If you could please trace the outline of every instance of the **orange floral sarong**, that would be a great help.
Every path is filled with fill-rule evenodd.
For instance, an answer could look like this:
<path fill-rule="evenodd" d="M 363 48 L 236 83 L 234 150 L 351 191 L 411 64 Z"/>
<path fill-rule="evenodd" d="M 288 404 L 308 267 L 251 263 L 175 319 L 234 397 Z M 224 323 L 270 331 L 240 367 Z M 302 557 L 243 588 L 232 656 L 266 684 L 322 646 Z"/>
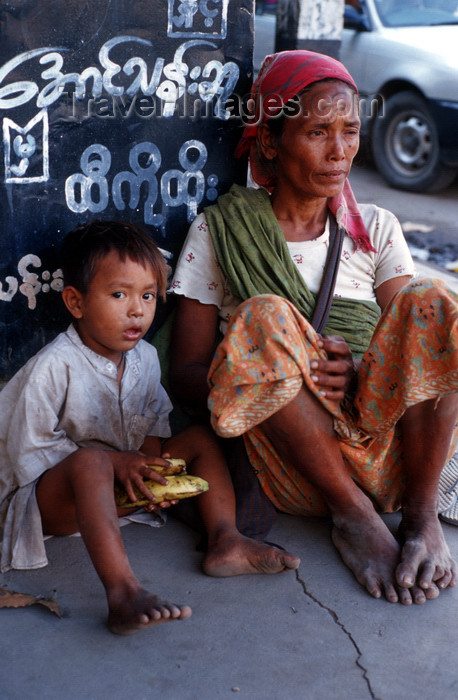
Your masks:
<path fill-rule="evenodd" d="M 370 345 L 363 358 L 354 402 L 343 401 L 339 404 L 323 397 L 310 377 L 310 361 L 326 356 L 317 344 L 318 336 L 309 323 L 289 301 L 274 295 L 261 295 L 244 301 L 234 313 L 224 338 L 218 347 L 209 371 L 210 395 L 209 404 L 214 429 L 222 438 L 243 435 L 249 459 L 267 496 L 279 510 L 293 514 L 322 516 L 329 513 L 323 498 L 293 465 L 280 457 L 261 429 L 262 422 L 290 402 L 304 385 L 310 390 L 333 417 L 334 427 L 346 466 L 355 482 L 372 497 L 382 512 L 392 512 L 400 507 L 403 490 L 403 470 L 402 447 L 397 422 L 408 407 L 429 399 L 435 399 L 458 390 L 458 296 L 440 280 L 423 279 L 411 283 L 398 292 L 378 323 Z M 458 432 L 456 428 L 449 451 L 450 457 L 456 450 Z"/>

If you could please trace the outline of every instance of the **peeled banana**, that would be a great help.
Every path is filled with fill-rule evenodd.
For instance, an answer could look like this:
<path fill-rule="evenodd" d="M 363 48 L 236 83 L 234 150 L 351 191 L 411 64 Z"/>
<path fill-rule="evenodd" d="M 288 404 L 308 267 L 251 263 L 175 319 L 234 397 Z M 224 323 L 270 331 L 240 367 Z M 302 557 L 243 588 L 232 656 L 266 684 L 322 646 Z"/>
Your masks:
<path fill-rule="evenodd" d="M 167 458 L 166 460 L 169 464 L 166 466 L 155 465 L 151 465 L 151 469 L 153 469 L 159 474 L 163 476 L 169 476 L 186 473 L 186 464 L 183 459 L 173 458 Z"/>
<path fill-rule="evenodd" d="M 145 479 L 144 482 L 147 487 L 156 498 L 157 503 L 164 501 L 179 500 L 195 496 L 209 490 L 209 483 L 202 478 L 186 474 L 186 465 L 184 460 L 176 459 L 167 459 L 170 463 L 170 467 L 159 467 L 157 464 L 150 467 L 167 478 L 168 483 L 164 485 L 152 480 Z M 131 503 L 124 488 L 120 484 L 115 484 L 115 500 L 117 506 L 127 508 L 137 508 L 148 505 L 151 501 L 144 497 L 144 495 L 135 488 L 135 493 L 139 500 Z"/>

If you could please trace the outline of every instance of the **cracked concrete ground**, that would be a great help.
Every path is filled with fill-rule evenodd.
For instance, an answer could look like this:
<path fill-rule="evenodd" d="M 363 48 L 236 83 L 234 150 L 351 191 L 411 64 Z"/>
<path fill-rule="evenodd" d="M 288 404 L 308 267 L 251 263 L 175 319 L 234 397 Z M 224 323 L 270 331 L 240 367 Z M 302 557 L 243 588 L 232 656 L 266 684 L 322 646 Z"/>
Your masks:
<path fill-rule="evenodd" d="M 201 554 L 196 549 L 197 536 L 192 530 L 170 517 L 164 528 L 156 529 L 132 524 L 122 530 L 133 568 L 143 584 L 159 594 L 193 606 L 193 616 L 185 622 L 166 624 L 129 637 L 118 637 L 106 631 L 104 594 L 80 538 L 55 538 L 46 543 L 50 564 L 39 570 L 0 575 L 0 585 L 19 591 L 55 596 L 64 616 L 59 619 L 41 606 L 0 610 L 2 645 L 0 660 L 0 697 L 4 700 L 122 700 L 133 697 L 137 700 L 226 700 L 237 697 L 253 700 L 413 700 L 432 697 L 447 700 L 458 696 L 458 647 L 456 640 L 458 612 L 458 589 L 446 590 L 438 599 L 421 606 L 405 607 L 370 598 L 353 578 L 330 543 L 330 524 L 326 521 L 280 516 L 269 538 L 302 557 L 300 570 L 275 576 L 246 576 L 215 580 L 200 573 Z M 444 524 L 453 555 L 458 558 L 458 528 Z M 399 518 L 396 514 L 386 519 L 394 529 Z"/>

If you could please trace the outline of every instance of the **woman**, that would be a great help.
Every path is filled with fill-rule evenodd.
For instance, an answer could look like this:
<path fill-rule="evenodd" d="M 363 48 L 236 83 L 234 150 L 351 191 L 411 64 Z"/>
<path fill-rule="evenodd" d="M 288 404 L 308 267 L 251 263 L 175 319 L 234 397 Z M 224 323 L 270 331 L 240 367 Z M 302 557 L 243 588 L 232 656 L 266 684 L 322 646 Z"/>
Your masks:
<path fill-rule="evenodd" d="M 279 510 L 296 515 L 332 515 L 334 543 L 347 566 L 372 596 L 409 605 L 437 597 L 440 590 L 455 585 L 456 573 L 437 515 L 437 486 L 442 467 L 455 446 L 454 431 L 458 407 L 457 297 L 438 281 L 410 282 L 415 270 L 398 222 L 391 214 L 373 205 L 357 206 L 347 179 L 359 142 L 359 120 L 355 84 L 343 65 L 331 58 L 305 51 L 294 51 L 268 56 L 252 89 L 256 114 L 245 130 L 237 155 L 249 152 L 252 178 L 261 189 L 233 188 L 193 223 L 175 273 L 173 288 L 179 296 L 171 374 L 176 395 L 189 402 L 207 402 L 211 384 L 209 401 L 214 429 L 223 437 L 243 435 L 245 448 L 265 494 Z M 332 278 L 332 272 L 323 273 L 328 251 L 338 239 L 334 218 L 344 236 L 332 306 L 322 334 L 310 325 L 322 277 Z M 402 520 L 396 540 L 378 514 L 402 508 Z M 213 359 L 218 319 L 225 336 Z"/>

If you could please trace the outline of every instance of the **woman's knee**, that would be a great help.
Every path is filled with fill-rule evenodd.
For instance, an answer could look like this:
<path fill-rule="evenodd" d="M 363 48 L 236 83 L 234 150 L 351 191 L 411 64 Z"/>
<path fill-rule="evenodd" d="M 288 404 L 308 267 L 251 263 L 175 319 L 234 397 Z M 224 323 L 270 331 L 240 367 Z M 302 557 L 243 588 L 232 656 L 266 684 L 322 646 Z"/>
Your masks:
<path fill-rule="evenodd" d="M 288 300 L 280 296 L 273 294 L 262 294 L 250 298 L 241 303 L 239 307 L 237 307 L 237 311 L 241 310 L 242 312 L 247 311 L 250 313 L 257 313 L 262 314 L 266 313 L 269 315 L 273 313 L 282 313 L 287 317 L 290 315 L 294 316 L 297 311 L 292 303 Z"/>
<path fill-rule="evenodd" d="M 452 291 L 444 281 L 438 278 L 433 278 L 426 277 L 415 280 L 412 280 L 399 291 L 399 296 L 416 299 L 420 298 L 429 299 L 429 297 L 436 299 L 439 297 L 444 296 L 448 297 Z"/>
<path fill-rule="evenodd" d="M 272 333 L 286 333 L 288 328 L 288 334 L 298 332 L 302 338 L 305 333 L 313 343 L 318 337 L 310 323 L 289 300 L 274 294 L 264 294 L 249 298 L 238 306 L 231 319 L 226 333 L 226 337 L 249 328 L 251 332 L 256 331 L 260 337 L 271 337 Z"/>
<path fill-rule="evenodd" d="M 434 278 L 422 278 L 410 282 L 395 295 L 385 313 L 385 323 L 391 319 L 400 320 L 404 323 L 409 320 L 424 329 L 433 324 L 437 324 L 451 328 L 458 317 L 458 295 L 442 280 Z"/>

